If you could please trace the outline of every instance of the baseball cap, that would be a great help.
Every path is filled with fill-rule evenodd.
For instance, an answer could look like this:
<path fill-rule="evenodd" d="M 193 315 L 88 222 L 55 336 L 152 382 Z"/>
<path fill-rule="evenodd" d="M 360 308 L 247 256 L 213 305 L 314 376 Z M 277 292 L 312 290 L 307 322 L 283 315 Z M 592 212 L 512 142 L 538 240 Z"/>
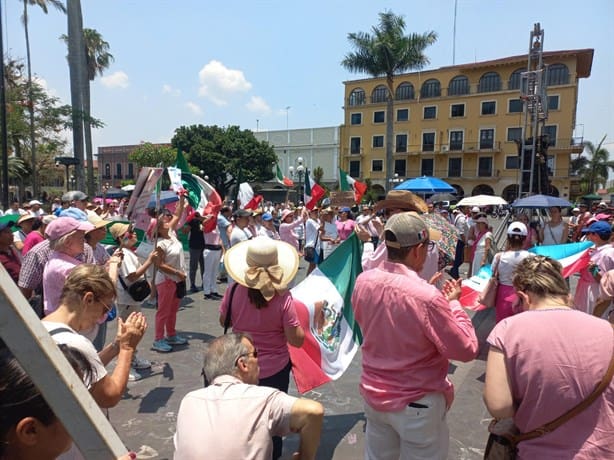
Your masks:
<path fill-rule="evenodd" d="M 79 230 L 86 232 L 91 230 L 95 227 L 87 221 L 80 221 L 70 217 L 59 217 L 49 224 L 45 229 L 45 233 L 49 240 L 54 241 L 74 231 Z"/>
<path fill-rule="evenodd" d="M 0 223 L 0 231 L 4 231 L 5 229 L 13 227 L 15 224 L 15 222 L 11 220 L 9 221 L 8 221 Z"/>
<path fill-rule="evenodd" d="M 577 207 L 574 207 L 572 210 L 572 212 L 578 212 L 581 210 Z"/>
<path fill-rule="evenodd" d="M 507 230 L 507 234 L 510 235 L 514 235 L 527 236 L 528 232 L 527 228 L 525 224 L 521 222 L 512 222 L 509 226 Z"/>
<path fill-rule="evenodd" d="M 422 243 L 429 240 L 438 240 L 442 234 L 436 231 L 431 231 L 425 222 L 414 212 L 396 213 L 388 219 L 385 228 L 385 235 L 389 232 L 394 235 L 395 241 L 386 240 L 386 246 L 394 248 L 411 247 Z"/>
<path fill-rule="evenodd" d="M 65 209 L 60 212 L 59 217 L 69 217 L 79 221 L 87 221 L 88 219 L 88 215 L 83 211 L 77 208 L 71 207 L 66 209 Z"/>
<path fill-rule="evenodd" d="M 609 223 L 604 221 L 599 221 L 591 223 L 591 225 L 583 229 L 581 233 L 595 233 L 601 236 L 603 235 L 607 235 L 612 233 L 612 229 Z"/>
<path fill-rule="evenodd" d="M 234 217 L 248 217 L 252 216 L 252 212 L 242 209 L 237 209 L 233 214 Z"/>
<path fill-rule="evenodd" d="M 471 210 L 472 213 L 479 213 L 481 211 L 479 207 L 478 206 L 474 206 Z"/>
<path fill-rule="evenodd" d="M 347 213 L 351 212 L 351 209 L 348 207 L 342 207 L 340 210 L 340 212 L 349 212 Z"/>
<path fill-rule="evenodd" d="M 271 213 L 270 212 L 266 212 L 262 214 L 262 220 L 265 221 L 269 221 L 273 220 L 273 217 Z"/>
<path fill-rule="evenodd" d="M 43 203 L 38 200 L 32 200 L 29 202 L 30 206 L 37 205 L 42 205 Z"/>

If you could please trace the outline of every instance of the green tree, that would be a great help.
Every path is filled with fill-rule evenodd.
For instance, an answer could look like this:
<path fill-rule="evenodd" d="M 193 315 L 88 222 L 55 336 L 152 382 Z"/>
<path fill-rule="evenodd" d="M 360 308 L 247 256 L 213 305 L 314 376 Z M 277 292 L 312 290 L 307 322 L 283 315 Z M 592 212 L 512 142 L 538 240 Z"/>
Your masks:
<path fill-rule="evenodd" d="M 274 177 L 273 166 L 277 159 L 274 150 L 268 143 L 258 141 L 250 130 L 241 130 L 237 125 L 224 128 L 216 126 L 193 125 L 178 127 L 171 142 L 174 148 L 179 148 L 186 153 L 186 158 L 194 168 L 204 171 L 209 178 L 208 182 L 215 187 L 222 196 L 226 195 L 231 187 L 243 182 L 249 183 L 268 180 Z"/>
<path fill-rule="evenodd" d="M 585 148 L 583 153 L 571 162 L 571 168 L 576 174 L 580 176 L 581 183 L 583 186 L 583 193 L 594 193 L 598 185 L 607 183 L 610 169 L 614 169 L 614 162 L 610 161 L 608 150 L 602 147 L 606 137 L 605 134 L 597 146 L 588 141 L 584 144 Z M 588 156 L 584 155 L 588 152 Z"/>
<path fill-rule="evenodd" d="M 36 156 L 36 147 L 35 128 L 34 109 L 32 87 L 32 77 L 31 54 L 28 23 L 28 5 L 32 5 L 40 7 L 46 15 L 48 12 L 48 5 L 52 5 L 63 13 L 67 12 L 61 1 L 57 0 L 23 0 L 23 11 L 22 20 L 24 27 L 26 50 L 27 76 L 28 80 L 28 101 L 30 132 L 30 145 L 31 163 L 33 167 L 31 172 L 32 176 L 33 196 L 37 197 L 39 196 L 37 176 L 38 172 Z"/>
<path fill-rule="evenodd" d="M 393 126 L 394 76 L 407 71 L 423 68 L 430 61 L 424 53 L 425 49 L 437 41 L 437 34 L 433 31 L 420 34 L 413 33 L 405 36 L 406 23 L 402 16 L 398 16 L 389 11 L 379 13 L 379 25 L 372 27 L 372 33 L 360 32 L 348 34 L 348 39 L 355 51 L 346 54 L 341 63 L 344 68 L 352 72 L 365 73 L 375 77 L 385 76 L 387 89 L 386 132 L 386 187 L 390 187 L 390 182 L 393 172 Z"/>
<path fill-rule="evenodd" d="M 95 184 L 93 160 L 91 109 L 90 82 L 94 80 L 97 75 L 101 76 L 114 60 L 114 56 L 108 52 L 110 48 L 109 43 L 104 40 L 99 32 L 93 29 L 85 28 L 83 32 L 86 59 L 87 79 L 83 86 L 83 92 L 82 99 L 83 105 L 82 112 L 84 117 L 83 122 L 85 150 L 85 156 L 87 160 L 87 193 L 92 197 L 95 193 Z M 68 36 L 63 34 L 60 38 L 68 44 Z"/>
<path fill-rule="evenodd" d="M 136 148 L 128 157 L 130 161 L 136 163 L 139 168 L 146 167 L 156 167 L 161 163 L 164 168 L 174 165 L 176 160 L 176 150 L 171 147 L 167 144 L 161 144 L 143 143 Z"/>

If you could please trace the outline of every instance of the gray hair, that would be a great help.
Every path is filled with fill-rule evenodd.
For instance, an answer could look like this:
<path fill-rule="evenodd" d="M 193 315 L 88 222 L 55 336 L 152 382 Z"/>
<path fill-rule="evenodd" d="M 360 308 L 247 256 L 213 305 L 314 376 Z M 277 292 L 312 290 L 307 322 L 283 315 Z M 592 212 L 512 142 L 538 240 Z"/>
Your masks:
<path fill-rule="evenodd" d="M 50 249 L 61 252 L 67 244 L 68 239 L 75 234 L 77 230 L 74 230 L 62 236 L 56 240 L 51 240 L 49 241 L 49 245 Z"/>
<path fill-rule="evenodd" d="M 204 349 L 204 364 L 203 369 L 206 380 L 210 383 L 219 376 L 224 375 L 229 375 L 236 376 L 237 372 L 236 363 L 239 358 L 248 354 L 249 350 L 242 341 L 243 337 L 250 341 L 253 345 L 253 341 L 250 336 L 242 333 L 231 333 L 216 338 L 205 344 Z"/>

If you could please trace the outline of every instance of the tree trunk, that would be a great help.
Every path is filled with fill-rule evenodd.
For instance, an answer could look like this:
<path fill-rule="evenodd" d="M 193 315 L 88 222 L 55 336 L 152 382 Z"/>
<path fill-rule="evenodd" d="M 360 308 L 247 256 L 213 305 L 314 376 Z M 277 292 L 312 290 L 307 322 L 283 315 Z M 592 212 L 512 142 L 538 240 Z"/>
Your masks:
<path fill-rule="evenodd" d="M 83 169 L 84 161 L 84 141 L 83 118 L 84 110 L 83 101 L 84 75 L 86 75 L 85 62 L 85 48 L 83 36 L 82 16 L 80 0 L 67 0 L 68 36 L 68 57 L 70 78 L 73 131 L 73 156 L 79 160 L 80 164 L 74 168 L 74 173 L 76 180 L 76 188 L 80 190 L 85 190 Z"/>
<path fill-rule="evenodd" d="M 88 79 L 84 88 L 85 90 L 83 97 L 85 119 L 84 120 L 85 148 L 87 164 L 87 192 L 88 196 L 92 197 L 96 195 L 95 185 L 94 170 L 93 157 L 92 138 L 90 118 L 90 83 Z"/>
<path fill-rule="evenodd" d="M 387 79 L 388 93 L 387 97 L 386 124 L 386 180 L 385 189 L 388 191 L 393 188 L 392 178 L 394 177 L 393 141 L 394 133 L 393 93 L 393 80 L 392 76 L 388 76 Z"/>
<path fill-rule="evenodd" d="M 39 189 L 37 168 L 35 134 L 34 107 L 32 88 L 31 54 L 30 48 L 28 22 L 28 17 L 27 0 L 23 0 L 24 6 L 23 12 L 25 36 L 28 83 L 28 105 L 30 128 L 31 169 L 32 192 L 33 198 L 39 199 Z"/>

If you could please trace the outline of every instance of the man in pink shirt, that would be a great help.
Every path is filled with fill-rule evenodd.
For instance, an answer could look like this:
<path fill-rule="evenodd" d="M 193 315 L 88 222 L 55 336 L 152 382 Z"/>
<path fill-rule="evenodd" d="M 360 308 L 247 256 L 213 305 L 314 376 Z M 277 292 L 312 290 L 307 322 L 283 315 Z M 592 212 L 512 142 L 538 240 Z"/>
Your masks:
<path fill-rule="evenodd" d="M 478 341 L 471 321 L 456 299 L 460 296 L 460 281 L 446 281 L 441 292 L 418 275 L 425 263 L 429 249 L 435 242 L 430 240 L 428 227 L 423 220 L 414 213 L 405 212 L 391 216 L 385 227 L 384 237 L 388 259 L 376 268 L 363 272 L 357 279 L 352 297 L 355 316 L 363 334 L 360 392 L 364 399 L 367 422 L 365 449 L 365 459 L 383 459 L 416 458 L 447 459 L 449 442 L 446 414 L 453 401 L 453 387 L 447 376 L 449 360 L 469 361 L 477 357 Z"/>

